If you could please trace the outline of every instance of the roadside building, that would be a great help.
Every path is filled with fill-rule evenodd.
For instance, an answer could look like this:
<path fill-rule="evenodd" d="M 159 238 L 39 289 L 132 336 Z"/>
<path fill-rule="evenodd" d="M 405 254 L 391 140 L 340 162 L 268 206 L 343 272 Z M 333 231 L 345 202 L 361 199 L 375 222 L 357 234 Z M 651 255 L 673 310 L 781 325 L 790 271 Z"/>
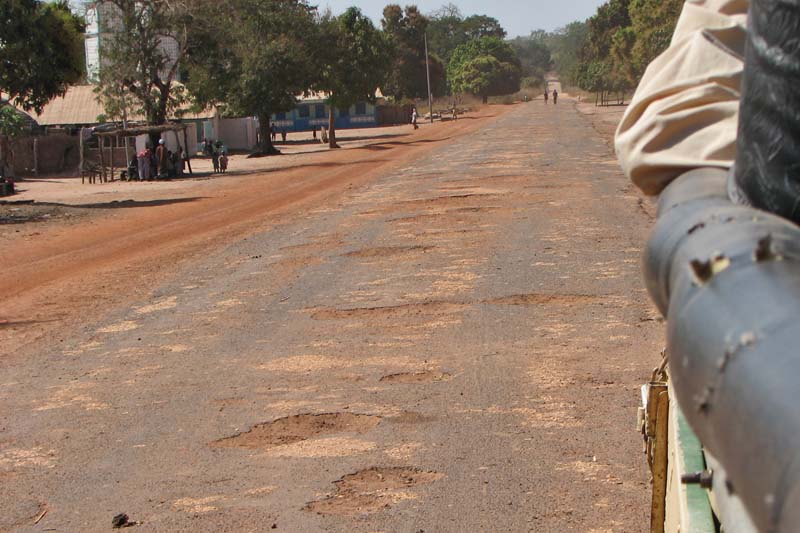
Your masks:
<path fill-rule="evenodd" d="M 124 30 L 118 7 L 110 2 L 98 1 L 85 4 L 85 18 L 86 22 L 85 37 L 85 51 L 87 78 L 91 83 L 97 83 L 100 78 L 101 71 L 108 63 L 108 55 L 114 34 Z M 179 47 L 177 41 L 171 37 L 163 36 L 160 41 L 161 52 L 169 59 L 162 73 L 162 77 L 166 77 L 166 73 L 177 61 Z M 180 82 L 180 72 L 177 78 Z"/>
<path fill-rule="evenodd" d="M 328 119 L 330 107 L 326 103 L 327 95 L 323 93 L 311 93 L 307 95 L 299 96 L 297 105 L 293 110 L 285 113 L 277 113 L 272 116 L 272 125 L 278 131 L 297 132 L 328 127 Z M 337 129 L 374 127 L 378 125 L 376 105 L 368 102 L 359 102 L 346 109 L 335 109 L 335 125 Z M 382 97 L 378 91 L 377 96 Z"/>

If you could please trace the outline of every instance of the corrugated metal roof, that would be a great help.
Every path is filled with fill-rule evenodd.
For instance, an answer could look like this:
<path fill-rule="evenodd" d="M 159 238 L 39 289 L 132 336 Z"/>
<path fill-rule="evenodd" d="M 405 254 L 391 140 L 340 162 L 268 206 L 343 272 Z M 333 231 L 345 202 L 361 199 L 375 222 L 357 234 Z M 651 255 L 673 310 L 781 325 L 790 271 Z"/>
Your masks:
<path fill-rule="evenodd" d="M 89 125 L 98 123 L 98 116 L 105 114 L 103 106 L 94 92 L 95 85 L 80 85 L 70 87 L 63 97 L 56 97 L 47 104 L 41 114 L 30 113 L 37 123 L 43 126 L 72 125 Z M 200 113 L 188 112 L 180 117 L 187 120 L 198 119 L 209 119 L 214 117 L 214 110 L 208 110 Z M 143 121 L 145 117 L 137 116 L 129 116 L 130 121 Z"/>

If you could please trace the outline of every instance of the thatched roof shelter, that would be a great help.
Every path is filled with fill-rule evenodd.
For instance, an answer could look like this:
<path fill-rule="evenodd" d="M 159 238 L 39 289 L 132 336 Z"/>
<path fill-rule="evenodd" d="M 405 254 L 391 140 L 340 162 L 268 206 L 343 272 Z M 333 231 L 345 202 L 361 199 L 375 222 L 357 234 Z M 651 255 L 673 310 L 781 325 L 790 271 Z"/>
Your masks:
<path fill-rule="evenodd" d="M 127 128 L 118 128 L 102 131 L 95 131 L 94 134 L 100 137 L 135 137 L 141 135 L 157 135 L 169 131 L 174 131 L 176 132 L 185 130 L 188 126 L 188 124 L 172 123 L 156 126 L 150 126 L 144 125 L 130 126 Z"/>

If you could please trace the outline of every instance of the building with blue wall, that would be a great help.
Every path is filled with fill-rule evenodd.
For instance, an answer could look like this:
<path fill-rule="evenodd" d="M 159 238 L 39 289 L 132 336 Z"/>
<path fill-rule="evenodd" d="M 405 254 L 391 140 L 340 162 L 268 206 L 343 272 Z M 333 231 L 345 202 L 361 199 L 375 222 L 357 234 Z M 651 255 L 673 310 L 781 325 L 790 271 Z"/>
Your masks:
<path fill-rule="evenodd" d="M 289 132 L 310 131 L 316 128 L 328 127 L 328 120 L 329 106 L 325 103 L 325 99 L 319 96 L 314 96 L 304 99 L 300 99 L 296 107 L 290 112 L 273 114 L 272 119 L 272 124 L 275 130 L 279 132 L 284 131 Z M 335 114 L 335 129 L 360 128 L 377 126 L 376 106 L 367 102 L 359 102 L 347 109 L 336 109 Z"/>

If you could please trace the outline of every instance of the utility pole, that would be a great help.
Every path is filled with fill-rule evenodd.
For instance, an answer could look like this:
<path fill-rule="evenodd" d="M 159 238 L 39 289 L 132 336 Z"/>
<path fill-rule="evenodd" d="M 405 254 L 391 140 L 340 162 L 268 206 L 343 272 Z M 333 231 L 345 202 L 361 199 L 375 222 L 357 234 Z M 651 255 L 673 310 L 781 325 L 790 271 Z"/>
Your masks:
<path fill-rule="evenodd" d="M 427 33 L 424 33 L 425 54 L 426 66 L 427 88 L 428 94 L 429 112 L 430 122 L 433 123 L 432 102 L 432 95 L 430 81 L 429 61 L 428 50 L 427 37 Z"/>

